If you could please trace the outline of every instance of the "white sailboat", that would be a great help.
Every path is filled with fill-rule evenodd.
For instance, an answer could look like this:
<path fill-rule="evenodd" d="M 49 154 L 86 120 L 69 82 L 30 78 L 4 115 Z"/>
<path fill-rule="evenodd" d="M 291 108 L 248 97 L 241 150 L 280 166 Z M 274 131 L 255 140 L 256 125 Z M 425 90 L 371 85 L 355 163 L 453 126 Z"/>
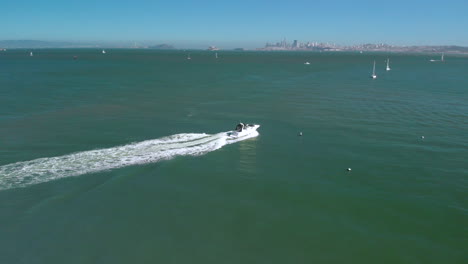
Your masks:
<path fill-rule="evenodd" d="M 31 56 L 33 56 L 33 52 L 31 50 L 30 55 Z"/>
<path fill-rule="evenodd" d="M 106 54 L 106 52 L 103 48 L 102 53 L 102 54 Z"/>
<path fill-rule="evenodd" d="M 439 61 L 443 62 L 444 60 L 444 53 L 442 53 L 441 58 L 440 60 L 431 59 L 430 62 L 435 62 Z"/>
<path fill-rule="evenodd" d="M 375 67 L 376 63 L 374 59 L 373 70 L 373 72 L 371 76 L 372 79 L 376 79 L 377 77 L 376 73 L 375 72 Z"/>
<path fill-rule="evenodd" d="M 307 65 L 310 65 L 310 62 L 306 62 L 303 64 Z"/>
<path fill-rule="evenodd" d="M 190 54 L 188 54 L 187 59 L 187 60 L 191 60 Z"/>
<path fill-rule="evenodd" d="M 389 66 L 389 58 L 387 58 L 387 62 L 386 71 L 390 71 L 391 69 Z"/>

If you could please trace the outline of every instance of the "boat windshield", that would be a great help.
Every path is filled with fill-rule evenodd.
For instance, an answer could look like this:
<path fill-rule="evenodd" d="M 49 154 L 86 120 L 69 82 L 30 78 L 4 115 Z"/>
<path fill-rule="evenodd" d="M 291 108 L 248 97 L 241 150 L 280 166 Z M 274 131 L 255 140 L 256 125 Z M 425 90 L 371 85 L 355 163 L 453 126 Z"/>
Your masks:
<path fill-rule="evenodd" d="M 238 132 L 242 132 L 243 128 L 244 128 L 244 124 L 243 123 L 239 123 L 236 127 L 235 131 L 236 130 Z"/>

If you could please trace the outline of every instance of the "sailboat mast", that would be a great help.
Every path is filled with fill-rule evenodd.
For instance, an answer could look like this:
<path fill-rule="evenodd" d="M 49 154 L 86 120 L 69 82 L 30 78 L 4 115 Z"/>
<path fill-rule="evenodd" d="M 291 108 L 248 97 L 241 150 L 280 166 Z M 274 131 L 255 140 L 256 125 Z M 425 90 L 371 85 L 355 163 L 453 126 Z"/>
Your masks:
<path fill-rule="evenodd" d="M 373 75 L 375 75 L 375 67 L 376 63 L 374 59 L 373 71 Z"/>

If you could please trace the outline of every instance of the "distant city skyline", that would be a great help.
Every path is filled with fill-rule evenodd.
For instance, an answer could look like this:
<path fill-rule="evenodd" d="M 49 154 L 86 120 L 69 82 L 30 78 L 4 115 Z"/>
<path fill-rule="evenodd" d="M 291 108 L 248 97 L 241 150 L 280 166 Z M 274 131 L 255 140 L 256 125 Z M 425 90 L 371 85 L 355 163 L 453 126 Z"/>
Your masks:
<path fill-rule="evenodd" d="M 50 41 L 24 40 L 0 40 L 0 51 L 5 51 L 9 49 L 31 49 L 54 48 L 89 48 L 93 49 L 110 48 L 124 48 L 145 49 L 184 50 L 188 49 L 195 50 L 206 50 L 210 51 L 225 50 L 236 50 L 279 51 L 307 51 L 357 52 L 390 52 L 429 53 L 468 54 L 468 47 L 464 46 L 450 45 L 434 45 L 430 46 L 426 45 L 408 46 L 389 45 L 385 43 L 366 43 L 355 45 L 337 45 L 336 43 L 318 42 L 303 42 L 296 40 L 289 42 L 285 39 L 274 43 L 265 43 L 264 47 L 248 48 L 229 48 L 214 46 L 215 45 L 191 48 L 184 48 L 176 47 L 170 44 L 164 43 L 139 43 L 135 42 L 131 43 L 127 42 L 114 43 L 84 42 L 66 42 Z"/>
<path fill-rule="evenodd" d="M 96 2 L 91 0 L 73 1 L 47 0 L 40 2 L 30 0 L 6 1 L 0 10 L 0 40 L 12 40 L 29 39 L 49 41 L 124 43 L 166 43 L 181 48 L 204 48 L 210 45 L 226 48 L 244 47 L 249 48 L 263 47 L 266 42 L 274 43 L 285 38 L 289 41 L 297 40 L 335 43 L 339 45 L 353 45 L 367 43 L 386 43 L 392 45 L 455 45 L 468 46 L 468 36 L 465 32 L 468 27 L 468 17 L 465 13 L 468 8 L 468 1 L 453 0 L 443 3 L 439 1 L 429 0 L 378 2 L 368 0 L 346 1 L 307 1 L 299 0 L 292 2 L 250 1 L 241 0 L 233 2 L 213 1 L 197 1 L 157 2 L 148 0 L 124 1 L 117 0 L 113 1 L 105 0 Z"/>

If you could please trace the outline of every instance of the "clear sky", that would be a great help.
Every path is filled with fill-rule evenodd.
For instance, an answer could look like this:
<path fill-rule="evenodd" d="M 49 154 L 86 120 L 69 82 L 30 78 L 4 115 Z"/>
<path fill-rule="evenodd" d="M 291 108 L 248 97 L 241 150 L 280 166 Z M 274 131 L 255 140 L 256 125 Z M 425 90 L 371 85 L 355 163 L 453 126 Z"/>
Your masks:
<path fill-rule="evenodd" d="M 112 0 L 3 0 L 0 5 L 0 40 L 11 40 L 26 39 L 43 40 L 116 42 L 120 41 L 137 42 L 170 43 L 179 48 L 215 45 L 222 47 L 261 47 L 268 41 L 275 42 L 283 39 L 305 41 L 333 42 L 338 44 L 383 43 L 401 45 L 459 45 L 468 46 L 468 0 L 393 0 L 378 1 L 362 0 L 346 1 L 342 0 L 316 1 L 312 0 L 252 1 L 240 0 L 233 1 L 183 0 L 136 0 L 132 1 Z"/>

